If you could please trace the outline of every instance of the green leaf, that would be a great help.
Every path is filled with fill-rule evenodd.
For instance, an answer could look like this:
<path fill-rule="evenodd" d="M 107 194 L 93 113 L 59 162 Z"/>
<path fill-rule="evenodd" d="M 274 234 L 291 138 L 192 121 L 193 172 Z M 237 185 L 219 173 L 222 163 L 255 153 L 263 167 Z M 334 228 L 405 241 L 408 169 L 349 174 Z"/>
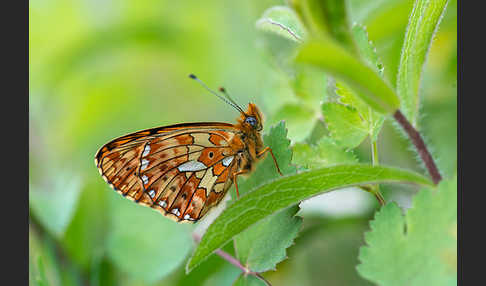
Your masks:
<path fill-rule="evenodd" d="M 372 68 L 376 68 L 376 70 L 382 77 L 384 68 L 377 54 L 376 49 L 368 38 L 368 34 L 365 27 L 356 23 L 352 28 L 352 32 L 361 56 Z"/>
<path fill-rule="evenodd" d="M 396 204 L 390 203 L 383 207 L 376 215 L 374 221 L 370 222 L 371 232 L 366 233 L 365 238 L 367 245 L 361 248 L 359 258 L 361 263 L 357 268 L 359 273 L 367 279 L 380 285 L 457 285 L 457 177 L 450 180 L 441 182 L 436 190 L 428 188 L 421 190 L 413 199 L 412 207 L 407 211 L 406 215 L 402 216 L 401 211 Z"/>
<path fill-rule="evenodd" d="M 296 205 L 270 216 L 251 227 L 235 237 L 235 245 L 237 256 L 241 263 L 247 267 L 252 271 L 257 272 L 264 272 L 270 270 L 276 270 L 275 265 L 286 258 L 286 249 L 291 246 L 301 227 L 302 223 L 302 218 L 294 216 L 299 211 L 299 207 Z"/>
<path fill-rule="evenodd" d="M 357 163 L 358 161 L 354 154 L 350 151 L 345 151 L 342 147 L 337 145 L 330 137 L 323 137 L 315 144 L 296 143 L 293 147 L 293 161 L 294 163 L 307 169 L 313 169 L 340 164 L 346 164 Z"/>
<path fill-rule="evenodd" d="M 268 284 L 266 283 L 261 279 L 252 275 L 248 275 L 244 273 L 242 273 L 238 278 L 232 285 L 233 286 L 267 286 Z"/>
<path fill-rule="evenodd" d="M 368 165 L 342 165 L 314 170 L 284 177 L 263 185 L 244 195 L 234 203 L 229 205 L 214 221 L 207 230 L 186 267 L 187 273 L 198 265 L 216 250 L 226 244 L 229 240 L 255 223 L 276 212 L 316 195 L 338 189 L 358 185 L 391 182 L 408 182 L 427 185 L 432 185 L 430 180 L 418 174 L 409 171 L 387 167 L 372 167 Z"/>
<path fill-rule="evenodd" d="M 423 68 L 434 35 L 438 28 L 438 26 L 446 8 L 448 0 L 440 0 L 436 1 L 424 0 L 417 0 L 410 16 L 406 34 L 401 54 L 397 80 L 397 91 L 401 101 L 401 108 L 404 114 L 411 123 L 416 127 L 419 107 L 419 91 Z"/>
<path fill-rule="evenodd" d="M 256 27 L 261 30 L 265 31 L 269 31 L 275 33 L 293 41 L 300 42 L 305 38 L 307 33 L 305 28 L 298 17 L 293 10 L 285 6 L 275 6 L 268 9 L 264 12 L 262 16 L 256 23 Z"/>
<path fill-rule="evenodd" d="M 193 245 L 190 232 L 192 226 L 178 224 L 169 219 L 164 217 L 159 213 L 149 208 L 133 203 L 111 190 L 111 229 L 108 236 L 107 245 L 108 255 L 115 265 L 134 278 L 142 280 L 148 283 L 154 283 L 171 272 L 183 262 Z"/>
<path fill-rule="evenodd" d="M 322 38 L 318 40 L 312 40 L 302 45 L 297 54 L 296 61 L 302 63 L 311 65 L 320 68 L 334 76 L 338 80 L 342 80 L 360 96 L 363 101 L 364 101 L 375 110 L 382 113 L 390 113 L 395 112 L 398 108 L 400 103 L 398 98 L 394 91 L 375 70 L 355 57 L 334 41 L 327 38 Z"/>
<path fill-rule="evenodd" d="M 347 104 L 355 108 L 358 113 L 360 118 L 363 122 L 363 126 L 367 129 L 367 132 L 373 142 L 375 142 L 382 127 L 385 119 L 385 115 L 376 112 L 368 105 L 358 96 L 344 84 L 340 82 L 336 82 L 336 92 L 340 97 L 340 102 Z"/>
<path fill-rule="evenodd" d="M 309 23 L 310 29 L 317 35 L 324 33 L 339 43 L 349 51 L 353 53 L 357 52 L 356 46 L 353 39 L 348 21 L 346 3 L 346 1 L 338 0 L 302 0 L 303 13 L 307 23 Z"/>
<path fill-rule="evenodd" d="M 355 148 L 365 139 L 368 134 L 368 130 L 366 122 L 361 118 L 357 110 L 352 107 L 337 103 L 326 103 L 322 105 L 322 110 L 324 118 L 331 136 L 338 144 L 346 148 Z"/>
<path fill-rule="evenodd" d="M 303 105 L 299 104 L 286 104 L 275 112 L 271 118 L 268 123 L 272 125 L 283 120 L 285 120 L 288 130 L 290 140 L 291 139 L 294 141 L 301 141 L 305 139 L 312 131 L 312 129 L 317 118 L 317 113 L 313 110 Z"/>
<path fill-rule="evenodd" d="M 61 238 L 69 224 L 77 204 L 78 199 L 81 187 L 81 179 L 72 173 L 59 171 L 57 175 L 45 182 L 45 186 L 39 184 L 31 185 L 29 189 L 29 205 L 33 213 L 49 232 L 57 238 Z"/>

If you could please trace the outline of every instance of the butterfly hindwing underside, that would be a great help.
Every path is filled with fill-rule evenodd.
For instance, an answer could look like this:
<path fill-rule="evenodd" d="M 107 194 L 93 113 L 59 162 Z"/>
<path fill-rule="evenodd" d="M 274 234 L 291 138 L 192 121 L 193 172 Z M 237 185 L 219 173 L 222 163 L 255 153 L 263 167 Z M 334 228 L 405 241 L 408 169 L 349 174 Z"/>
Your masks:
<path fill-rule="evenodd" d="M 151 207 L 159 211 L 164 215 L 176 221 L 194 223 L 204 216 L 211 208 L 219 203 L 232 184 L 231 175 L 237 171 L 238 166 L 234 143 L 240 131 L 231 124 L 221 123 L 189 123 L 151 129 L 141 131 L 118 138 L 108 143 L 101 148 L 96 155 L 95 162 L 103 178 L 111 187 L 124 196 L 140 204 Z"/>

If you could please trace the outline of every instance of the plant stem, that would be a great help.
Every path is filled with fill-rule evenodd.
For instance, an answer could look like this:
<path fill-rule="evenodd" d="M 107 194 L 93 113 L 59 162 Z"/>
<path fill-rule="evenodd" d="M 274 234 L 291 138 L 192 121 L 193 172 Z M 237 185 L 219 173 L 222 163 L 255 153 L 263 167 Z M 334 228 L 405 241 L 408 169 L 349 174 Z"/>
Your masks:
<path fill-rule="evenodd" d="M 372 150 L 371 148 L 372 154 L 372 165 L 375 166 L 379 165 L 378 154 L 377 141 L 373 141 L 372 144 Z"/>
<path fill-rule="evenodd" d="M 373 166 L 377 166 L 379 165 L 378 154 L 377 141 L 375 140 L 376 141 L 372 141 L 371 147 L 372 157 L 372 164 Z M 370 190 L 375 196 L 378 201 L 382 206 L 385 205 L 385 201 L 383 196 L 380 191 L 379 186 L 380 185 L 373 185 L 370 189 Z"/>
<path fill-rule="evenodd" d="M 260 273 L 251 271 L 251 270 L 242 265 L 239 260 L 232 256 L 228 253 L 220 249 L 219 249 L 215 251 L 215 253 L 231 264 L 235 266 L 241 270 L 246 274 L 244 275 L 252 275 L 264 281 L 267 285 L 271 285 L 267 280 L 262 277 Z M 201 239 L 198 235 L 193 233 L 193 239 L 198 243 Z"/>
<path fill-rule="evenodd" d="M 362 186 L 358 187 L 365 191 L 373 194 L 380 204 L 381 205 L 383 206 L 386 203 L 382 195 L 379 191 L 379 189 L 375 189 L 375 186 L 371 186 L 367 185 L 368 186 Z"/>
<path fill-rule="evenodd" d="M 434 183 L 434 184 L 438 184 L 442 179 L 442 178 L 436 165 L 423 140 L 419 132 L 413 127 L 399 109 L 393 115 L 396 121 L 400 124 L 407 134 L 417 150 L 429 173 Z"/>

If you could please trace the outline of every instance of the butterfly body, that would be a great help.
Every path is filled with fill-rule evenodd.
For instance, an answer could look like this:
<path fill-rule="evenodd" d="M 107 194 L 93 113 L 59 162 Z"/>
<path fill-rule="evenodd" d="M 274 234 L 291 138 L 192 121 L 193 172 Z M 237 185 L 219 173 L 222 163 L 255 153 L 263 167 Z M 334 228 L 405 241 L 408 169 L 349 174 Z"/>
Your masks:
<path fill-rule="evenodd" d="M 213 122 L 180 124 L 144 130 L 120 137 L 104 145 L 95 155 L 95 163 L 105 181 L 120 194 L 138 203 L 156 209 L 166 216 L 178 222 L 194 223 L 204 216 L 207 212 L 221 201 L 234 182 L 239 196 L 236 179 L 238 175 L 251 172 L 254 164 L 271 148 L 265 148 L 261 137 L 262 123 L 262 116 L 256 105 L 250 103 L 247 112 L 242 113 L 236 124 Z"/>

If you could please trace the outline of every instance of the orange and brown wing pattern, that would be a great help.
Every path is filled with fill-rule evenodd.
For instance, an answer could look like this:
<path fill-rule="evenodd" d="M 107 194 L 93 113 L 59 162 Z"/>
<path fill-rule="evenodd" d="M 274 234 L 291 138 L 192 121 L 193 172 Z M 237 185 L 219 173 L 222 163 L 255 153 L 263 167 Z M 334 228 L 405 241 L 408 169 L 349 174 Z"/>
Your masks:
<path fill-rule="evenodd" d="M 111 187 L 124 196 L 136 202 L 156 209 L 166 216 L 179 222 L 196 222 L 223 198 L 232 183 L 231 174 L 235 172 L 237 167 L 235 156 L 237 150 L 233 150 L 229 143 L 238 131 L 231 124 L 219 123 L 196 123 L 192 124 L 183 124 L 146 130 L 123 136 L 108 143 L 99 150 L 95 158 L 95 162 L 102 176 Z"/>

